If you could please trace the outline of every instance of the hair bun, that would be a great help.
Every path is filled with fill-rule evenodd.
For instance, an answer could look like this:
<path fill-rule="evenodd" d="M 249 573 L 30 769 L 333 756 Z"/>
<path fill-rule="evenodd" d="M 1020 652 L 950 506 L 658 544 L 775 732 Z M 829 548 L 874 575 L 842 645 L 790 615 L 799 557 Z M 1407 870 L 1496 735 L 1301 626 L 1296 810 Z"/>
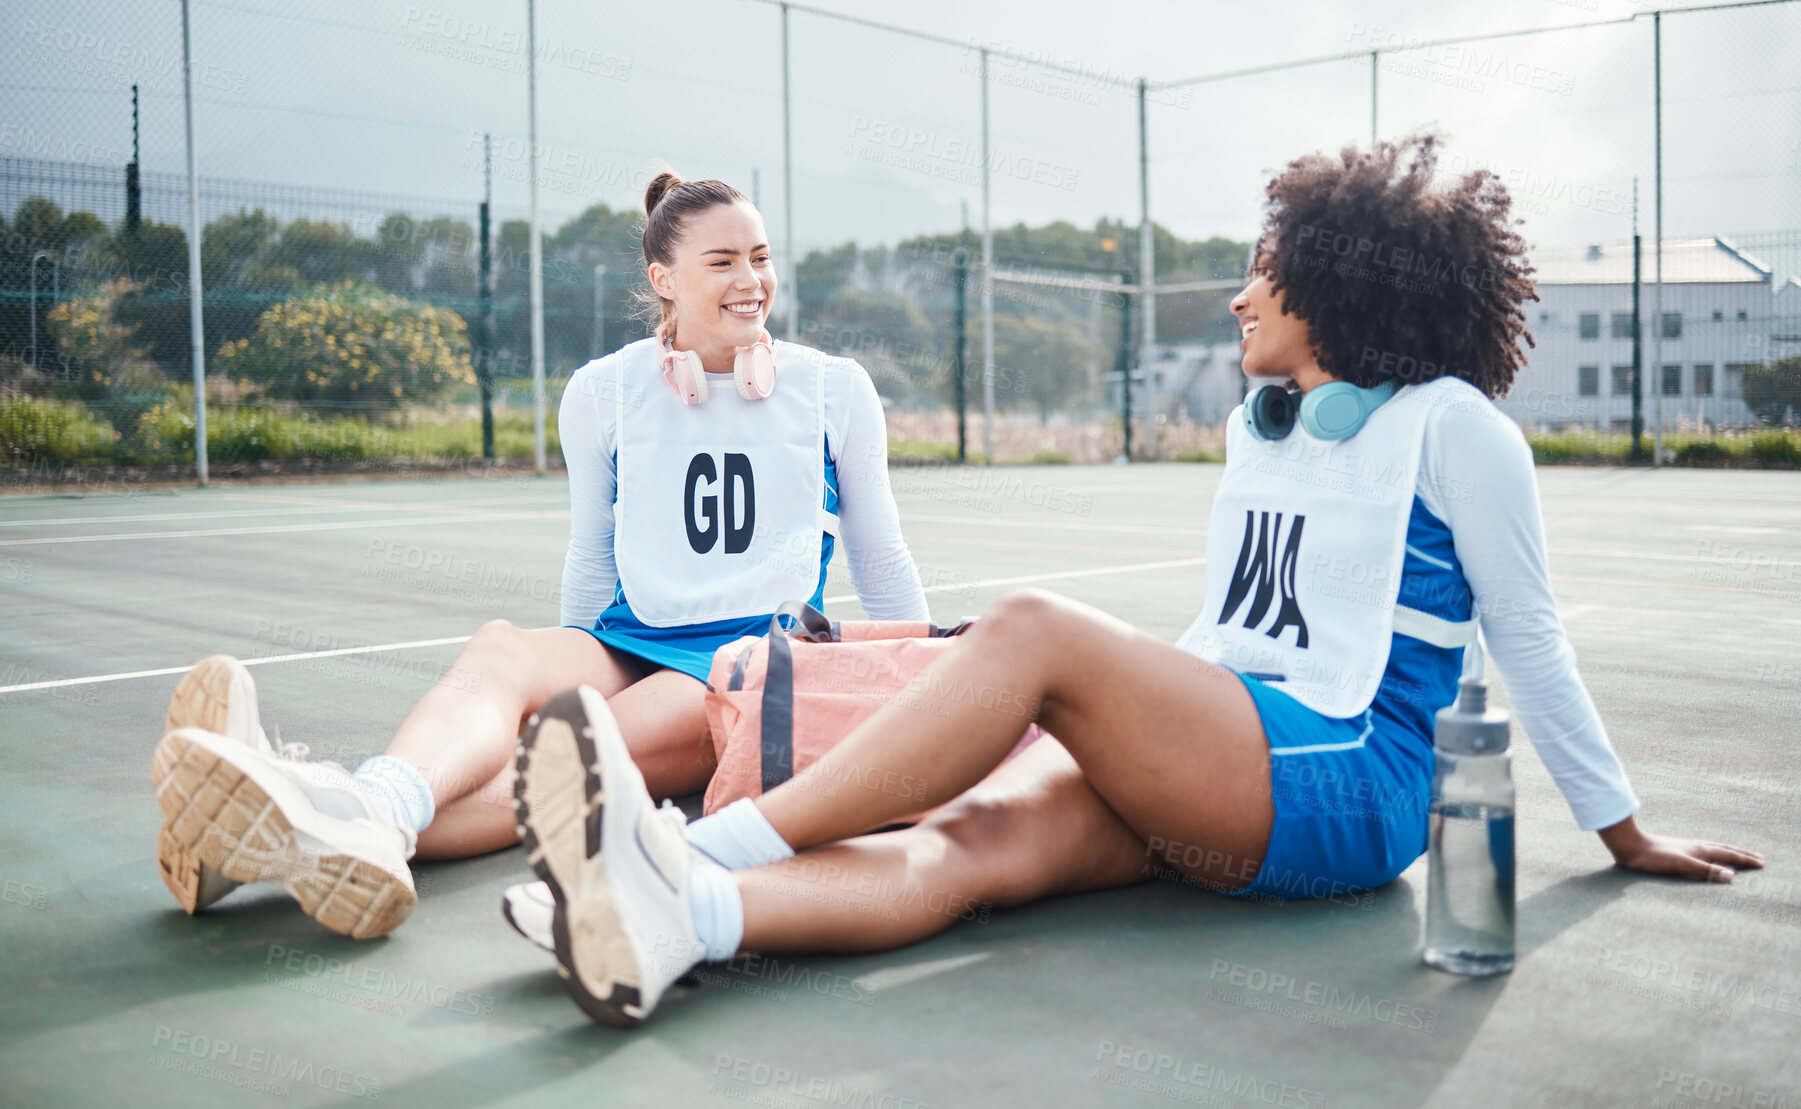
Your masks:
<path fill-rule="evenodd" d="M 653 213 L 665 195 L 670 191 L 686 183 L 679 175 L 668 169 L 657 174 L 648 185 L 645 196 L 645 210 L 647 215 Z"/>

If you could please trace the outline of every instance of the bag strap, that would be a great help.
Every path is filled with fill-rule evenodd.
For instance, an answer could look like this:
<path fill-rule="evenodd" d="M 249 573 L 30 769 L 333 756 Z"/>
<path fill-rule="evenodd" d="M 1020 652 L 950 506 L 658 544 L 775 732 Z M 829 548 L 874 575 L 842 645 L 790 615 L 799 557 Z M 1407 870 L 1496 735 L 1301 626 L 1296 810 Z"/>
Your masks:
<path fill-rule="evenodd" d="M 761 785 L 765 794 L 793 777 L 794 669 L 791 637 L 818 643 L 839 642 L 839 626 L 804 601 L 791 601 L 782 605 L 771 618 L 761 713 Z M 932 626 L 929 635 L 934 638 L 961 634 L 972 622 L 965 621 L 951 628 Z M 732 687 L 740 687 L 742 668 L 750 656 L 748 650 L 740 657 Z M 792 620 L 796 627 L 793 633 L 782 626 L 784 617 Z"/>
<path fill-rule="evenodd" d="M 804 632 L 794 636 L 814 642 L 833 642 L 836 638 L 836 626 L 825 615 L 804 601 L 795 600 L 782 604 L 772 616 L 769 635 L 772 642 L 777 639 L 785 639 L 789 633 L 783 626 L 783 618 L 787 617 Z"/>
<path fill-rule="evenodd" d="M 778 608 L 771 620 L 761 713 L 761 783 L 763 792 L 768 792 L 793 777 L 794 666 L 790 635 L 813 642 L 831 642 L 837 639 L 837 627 L 823 614 L 803 601 L 789 601 Z M 795 634 L 783 627 L 784 616 L 794 622 Z"/>

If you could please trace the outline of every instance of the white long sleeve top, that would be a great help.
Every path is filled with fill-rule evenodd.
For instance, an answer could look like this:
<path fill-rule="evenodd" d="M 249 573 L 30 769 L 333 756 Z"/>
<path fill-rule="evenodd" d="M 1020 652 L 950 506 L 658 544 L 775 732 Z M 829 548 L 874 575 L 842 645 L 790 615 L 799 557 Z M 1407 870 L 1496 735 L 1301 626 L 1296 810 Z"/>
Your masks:
<path fill-rule="evenodd" d="M 853 584 L 866 615 L 871 619 L 926 620 L 930 616 L 919 575 L 902 534 L 887 469 L 887 432 L 880 400 L 866 371 L 852 359 L 825 357 L 825 451 L 835 464 L 838 494 L 839 539 L 848 561 Z M 563 574 L 561 618 L 563 625 L 590 627 L 614 601 L 618 578 L 615 556 L 614 510 L 617 498 L 615 403 L 618 382 L 606 380 L 623 359 L 592 361 L 575 372 L 565 390 L 559 411 L 559 435 L 568 473 L 571 502 L 570 535 Z M 778 367 L 789 344 L 778 341 L 774 348 Z M 660 377 L 651 387 L 664 388 Z"/>
<path fill-rule="evenodd" d="M 1531 451 L 1519 426 L 1491 405 L 1449 405 L 1438 408 L 1427 422 L 1416 494 L 1426 507 L 1450 528 L 1456 555 L 1472 591 L 1483 639 L 1505 682 L 1508 701 L 1583 830 L 1605 828 L 1631 815 L 1639 805 L 1592 701 L 1577 672 L 1575 654 L 1558 615 L 1550 583 L 1543 523 Z"/>

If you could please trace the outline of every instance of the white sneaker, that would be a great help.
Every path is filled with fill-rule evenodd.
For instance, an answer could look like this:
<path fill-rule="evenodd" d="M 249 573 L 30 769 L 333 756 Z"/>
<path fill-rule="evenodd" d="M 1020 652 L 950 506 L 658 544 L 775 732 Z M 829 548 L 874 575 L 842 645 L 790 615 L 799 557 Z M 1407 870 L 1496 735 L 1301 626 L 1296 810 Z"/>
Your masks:
<path fill-rule="evenodd" d="M 260 725 L 256 690 L 249 671 L 235 657 L 216 655 L 201 660 L 180 680 L 168 705 L 164 734 L 185 727 L 197 727 L 223 736 L 269 755 L 277 753 Z M 215 903 L 241 884 L 202 863 L 195 854 L 181 845 L 166 819 L 158 837 L 157 858 L 160 876 L 185 911 L 192 914 Z"/>
<path fill-rule="evenodd" d="M 152 772 L 167 831 L 175 844 L 235 882 L 276 881 L 298 900 L 306 912 L 334 931 L 360 939 L 384 935 L 408 918 L 417 900 L 408 864 L 417 836 L 375 812 L 341 766 L 280 758 L 218 734 L 191 727 L 169 732 L 154 751 Z"/>
<path fill-rule="evenodd" d="M 684 825 L 659 813 L 602 697 L 595 689 L 584 686 L 553 698 L 531 721 L 520 743 L 516 797 L 528 859 L 553 896 L 552 935 L 562 977 L 575 1002 L 597 1022 L 633 1027 L 652 1012 L 665 991 L 705 956 L 692 922 L 689 893 L 690 858 Z"/>
<path fill-rule="evenodd" d="M 545 880 L 513 885 L 503 893 L 502 906 L 503 915 L 516 932 L 542 949 L 554 953 L 553 922 L 555 901 Z"/>
<path fill-rule="evenodd" d="M 553 923 L 555 900 L 545 880 L 512 885 L 503 892 L 502 912 L 509 925 L 520 935 L 545 951 L 555 954 Z M 666 800 L 658 814 L 668 817 L 685 829 L 686 814 Z M 683 984 L 699 984 L 684 980 Z"/>

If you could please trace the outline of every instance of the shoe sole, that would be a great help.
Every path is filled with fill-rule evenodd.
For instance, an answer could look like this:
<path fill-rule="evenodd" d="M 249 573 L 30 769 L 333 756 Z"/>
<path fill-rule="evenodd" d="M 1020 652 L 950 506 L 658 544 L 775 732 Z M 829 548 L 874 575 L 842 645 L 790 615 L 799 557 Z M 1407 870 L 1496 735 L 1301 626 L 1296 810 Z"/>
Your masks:
<path fill-rule="evenodd" d="M 231 685 L 240 673 L 249 678 L 241 663 L 221 654 L 202 659 L 183 676 L 170 700 L 165 719 L 164 734 L 185 727 L 195 727 L 225 735 L 228 722 Z M 159 875 L 184 911 L 192 916 L 202 908 L 203 862 L 165 822 L 158 836 L 157 859 Z M 216 901 L 221 893 L 207 901 Z"/>
<path fill-rule="evenodd" d="M 533 944 L 547 951 L 555 953 L 554 941 L 548 945 L 543 942 L 520 921 L 513 911 L 513 901 L 503 894 L 502 903 L 503 916 L 516 933 Z"/>
<path fill-rule="evenodd" d="M 157 748 L 152 763 L 158 803 L 165 816 L 165 831 L 173 845 L 237 882 L 279 881 L 299 902 L 305 912 L 333 931 L 362 940 L 385 935 L 407 919 L 416 904 L 416 893 L 408 882 L 373 863 L 353 855 L 303 846 L 288 815 L 248 770 L 181 730 L 167 735 Z"/>
<path fill-rule="evenodd" d="M 520 834 L 532 869 L 550 888 L 554 901 L 552 929 L 559 974 L 575 1003 L 596 1022 L 632 1029 L 644 1018 L 636 961 L 605 881 L 604 859 L 597 888 L 580 898 L 572 896 L 581 891 L 580 870 L 588 858 L 600 859 L 604 793 L 593 721 L 582 703 L 582 689 L 553 697 L 530 722 L 519 743 L 515 792 Z"/>

